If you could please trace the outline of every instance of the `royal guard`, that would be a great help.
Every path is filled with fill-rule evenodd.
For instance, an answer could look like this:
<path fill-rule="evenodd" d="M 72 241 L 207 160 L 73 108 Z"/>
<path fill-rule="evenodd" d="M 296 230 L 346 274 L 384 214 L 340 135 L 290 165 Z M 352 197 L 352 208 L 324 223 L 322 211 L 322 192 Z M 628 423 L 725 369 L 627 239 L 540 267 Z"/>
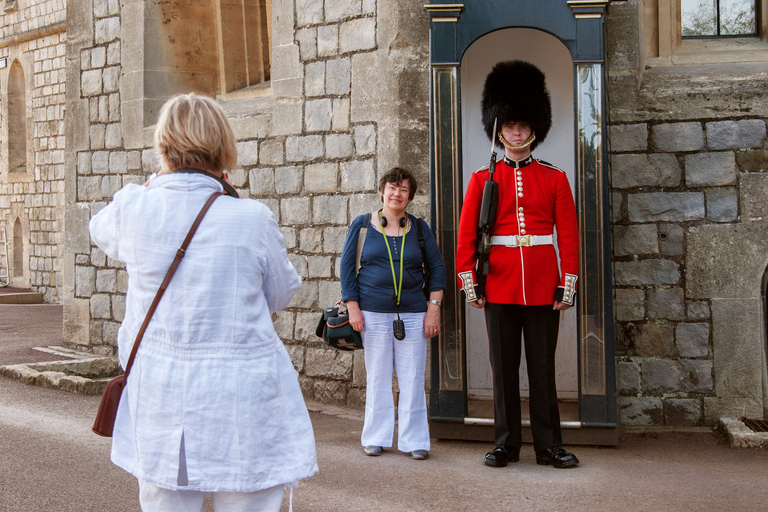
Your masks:
<path fill-rule="evenodd" d="M 563 449 L 555 381 L 555 359 L 560 313 L 574 304 L 578 271 L 578 232 L 573 195 L 565 172 L 549 163 L 533 158 L 531 152 L 546 138 L 551 126 L 551 104 L 543 73 L 532 64 L 520 60 L 497 63 L 486 79 L 482 99 L 482 119 L 486 133 L 493 143 L 504 145 L 504 158 L 496 163 L 494 152 L 490 164 L 472 175 L 465 197 L 460 219 L 456 260 L 459 282 L 469 305 L 485 310 L 494 393 L 495 448 L 484 457 L 485 464 L 499 468 L 518 461 L 521 443 L 521 414 L 519 376 L 522 337 L 524 341 L 530 390 L 530 417 L 537 463 L 562 468 L 578 465 L 578 458 Z M 560 271 L 555 246 L 555 230 L 560 258 Z"/>

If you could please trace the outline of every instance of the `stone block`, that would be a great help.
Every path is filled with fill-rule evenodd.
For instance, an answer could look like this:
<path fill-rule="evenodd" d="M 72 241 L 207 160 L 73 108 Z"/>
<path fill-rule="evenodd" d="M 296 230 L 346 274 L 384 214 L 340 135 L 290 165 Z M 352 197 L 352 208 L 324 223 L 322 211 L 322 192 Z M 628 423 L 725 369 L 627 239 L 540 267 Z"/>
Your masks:
<path fill-rule="evenodd" d="M 347 388 L 347 384 L 339 381 L 317 380 L 314 383 L 314 388 L 313 393 L 314 399 L 322 403 L 342 406 L 346 404 Z"/>
<path fill-rule="evenodd" d="M 762 399 L 758 397 L 753 398 L 731 397 L 724 398 L 716 397 L 704 397 L 704 424 L 710 426 L 717 424 L 720 418 L 738 418 L 743 417 L 760 418 L 763 414 L 763 406 Z"/>
<path fill-rule="evenodd" d="M 317 55 L 321 57 L 328 57 L 336 55 L 338 52 L 339 44 L 338 25 L 326 25 L 317 28 Z"/>
<path fill-rule="evenodd" d="M 275 169 L 275 189 L 278 195 L 299 193 L 301 189 L 303 176 L 302 169 L 298 167 L 283 167 Z"/>
<path fill-rule="evenodd" d="M 317 224 L 326 224 L 347 225 L 348 221 L 347 211 L 348 201 L 347 197 L 334 195 L 335 196 L 319 196 L 314 198 L 313 202 L 312 221 Z"/>
<path fill-rule="evenodd" d="M 332 303 L 341 298 L 341 286 L 338 280 L 332 281 L 319 281 L 318 284 L 319 292 L 319 296 L 326 298 Z"/>
<path fill-rule="evenodd" d="M 292 135 L 301 133 L 302 129 L 303 111 L 303 103 L 296 101 L 277 101 L 273 107 L 272 126 L 272 131 L 271 135 L 277 136 L 286 135 Z"/>
<path fill-rule="evenodd" d="M 319 2 L 316 0 L 296 0 L 296 9 L 295 7 L 297 27 L 302 27 L 308 25 L 317 24 L 323 22 L 323 2 Z"/>
<path fill-rule="evenodd" d="M 305 79 L 304 83 L 305 91 L 307 97 L 321 96 L 325 94 L 325 71 L 326 65 L 324 61 L 308 63 L 305 67 Z"/>
<path fill-rule="evenodd" d="M 96 271 L 95 267 L 77 266 L 75 268 L 75 296 L 82 297 L 90 297 L 96 292 Z"/>
<path fill-rule="evenodd" d="M 376 145 L 376 137 L 375 126 L 371 124 L 367 124 L 363 125 L 359 125 L 355 126 L 354 131 L 355 148 L 358 155 L 371 155 L 375 153 Z"/>
<path fill-rule="evenodd" d="M 674 357 L 676 354 L 674 344 L 674 331 L 671 325 L 664 323 L 659 323 L 650 322 L 636 326 L 633 332 L 628 332 L 633 343 L 635 355 L 642 357 Z"/>
<path fill-rule="evenodd" d="M 617 321 L 630 321 L 643 320 L 645 316 L 645 292 L 641 289 L 615 289 L 616 295 L 614 304 Z"/>
<path fill-rule="evenodd" d="M 305 168 L 304 179 L 304 188 L 306 192 L 323 193 L 332 193 L 337 191 L 337 184 L 338 164 L 334 163 L 321 163 L 317 164 L 309 165 Z"/>
<path fill-rule="evenodd" d="M 349 98 L 334 98 L 332 105 L 332 130 L 338 132 L 345 132 L 349 130 L 350 101 Z"/>
<path fill-rule="evenodd" d="M 103 93 L 112 93 L 117 92 L 119 87 L 120 67 L 118 66 L 112 66 L 104 69 L 102 74 L 103 86 Z"/>
<path fill-rule="evenodd" d="M 377 191 L 370 193 L 361 193 L 352 195 L 349 200 L 349 208 L 350 218 L 354 218 L 358 215 L 365 213 L 372 212 L 381 209 L 382 202 L 381 197 Z"/>
<path fill-rule="evenodd" d="M 89 147 L 92 149 L 104 149 L 105 145 L 106 126 L 102 124 L 95 124 L 90 126 L 88 131 L 89 135 Z"/>
<path fill-rule="evenodd" d="M 308 136 L 296 136 L 288 137 L 286 141 L 286 157 L 289 162 L 306 162 L 314 160 L 323 156 L 323 137 L 320 135 L 310 135 Z"/>
<path fill-rule="evenodd" d="M 349 58 L 339 58 L 341 59 L 330 60 L 326 62 L 326 93 L 330 95 L 337 95 L 341 96 L 350 94 L 351 82 L 351 63 Z"/>
<path fill-rule="evenodd" d="M 705 301 L 687 301 L 686 304 L 687 320 L 708 320 L 711 316 L 710 314 L 709 303 Z"/>
<path fill-rule="evenodd" d="M 318 341 L 319 339 L 315 334 L 320 314 L 318 307 L 318 312 L 304 313 L 298 313 L 296 316 L 296 322 L 294 330 L 294 337 L 296 340 L 307 341 Z M 321 302 L 320 306 L 325 307 Z"/>
<path fill-rule="evenodd" d="M 612 186 L 615 188 L 656 187 L 660 186 L 675 187 L 680 184 L 682 172 L 676 157 L 670 154 L 622 154 L 612 156 Z"/>
<path fill-rule="evenodd" d="M 111 17 L 109 18 L 99 19 L 95 21 L 94 30 L 94 40 L 97 45 L 104 44 L 117 39 L 120 33 L 120 21 L 119 17 Z"/>
<path fill-rule="evenodd" d="M 308 197 L 300 197 L 298 198 L 286 198 L 280 200 L 280 210 L 282 223 L 288 225 L 295 225 L 306 224 L 311 221 L 310 201 Z"/>
<path fill-rule="evenodd" d="M 718 121 L 706 123 L 707 137 L 707 144 L 710 149 L 719 150 L 726 149 L 758 148 L 763 145 L 766 137 L 766 128 L 765 121 L 758 119 L 752 119 L 750 120 L 728 121 Z"/>
<path fill-rule="evenodd" d="M 295 294 L 290 306 L 297 308 L 316 308 L 318 299 L 318 287 L 316 282 L 304 281 L 299 291 Z"/>
<path fill-rule="evenodd" d="M 350 386 L 348 390 L 347 397 L 347 401 L 346 406 L 350 409 L 359 411 L 363 411 L 365 408 L 366 393 L 366 389 L 357 387 Z"/>
<path fill-rule="evenodd" d="M 652 127 L 652 139 L 655 146 L 658 150 L 666 152 L 683 152 L 698 151 L 704 148 L 704 133 L 701 124 L 697 122 L 687 122 L 683 123 L 670 123 L 657 125 Z"/>
<path fill-rule="evenodd" d="M 664 221 L 671 222 L 680 222 L 705 219 L 705 209 L 704 194 L 697 192 L 657 192 L 655 193 L 640 193 L 628 195 L 628 210 L 630 221 L 639 223 Z"/>
<path fill-rule="evenodd" d="M 611 146 L 611 152 L 646 151 L 648 146 L 648 129 L 646 124 L 621 125 L 615 125 L 610 127 Z"/>
<path fill-rule="evenodd" d="M 353 140 L 351 134 L 331 134 L 326 136 L 326 157 L 330 159 L 338 159 L 353 157 Z"/>
<path fill-rule="evenodd" d="M 680 322 L 676 328 L 676 344 L 679 355 L 686 358 L 701 358 L 706 357 L 709 353 L 709 323 L 690 323 Z"/>
<path fill-rule="evenodd" d="M 317 253 L 321 252 L 322 244 L 322 228 L 310 227 L 301 230 L 299 234 L 299 248 L 302 252 L 311 253 Z M 308 275 L 311 275 L 308 270 Z"/>
<path fill-rule="evenodd" d="M 680 362 L 676 361 L 660 359 L 652 359 L 641 362 L 643 393 L 649 395 L 659 395 L 684 391 L 686 382 L 688 377 Z"/>
<path fill-rule="evenodd" d="M 102 270 L 98 270 L 96 274 L 96 291 L 99 292 L 115 293 L 117 289 L 116 270 L 112 269 L 104 269 Z"/>
<path fill-rule="evenodd" d="M 101 190 L 101 176 L 85 176 L 77 178 L 77 197 L 79 201 L 93 201 L 102 199 Z"/>
<path fill-rule="evenodd" d="M 109 154 L 109 168 L 111 173 L 116 174 L 125 174 L 128 170 L 128 153 L 124 151 L 114 151 Z M 120 146 L 121 144 L 120 124 L 110 125 L 111 126 L 117 126 L 116 137 L 120 142 Z M 109 132 L 109 128 L 108 126 L 107 132 Z M 109 139 L 112 136 L 108 136 Z"/>
<path fill-rule="evenodd" d="M 684 253 L 684 237 L 685 232 L 681 226 L 673 224 L 659 224 L 659 234 L 661 254 L 665 255 L 678 256 Z"/>
<path fill-rule="evenodd" d="M 619 408 L 622 425 L 629 426 L 651 426 L 663 424 L 663 406 L 661 398 L 655 397 L 619 397 Z"/>
<path fill-rule="evenodd" d="M 289 340 L 294 338 L 295 313 L 283 310 L 275 313 L 273 313 L 273 324 L 276 332 L 281 339 L 285 340 Z"/>
<path fill-rule="evenodd" d="M 259 160 L 258 141 L 253 140 L 253 141 L 238 142 L 236 145 L 237 153 L 237 162 L 239 166 L 246 167 L 258 164 Z"/>
<path fill-rule="evenodd" d="M 250 192 L 254 197 L 269 196 L 274 195 L 275 189 L 275 172 L 271 169 L 258 168 L 249 170 L 249 182 Z"/>
<path fill-rule="evenodd" d="M 679 266 L 675 261 L 659 259 L 650 259 L 646 260 L 625 262 L 615 262 L 615 269 L 616 285 L 623 286 L 654 285 L 673 285 L 678 283 L 681 276 Z"/>
<path fill-rule="evenodd" d="M 715 152 L 686 155 L 685 160 L 685 179 L 687 187 L 718 186 L 731 185 L 736 183 L 738 171 L 737 170 L 735 156 L 733 152 L 728 151 L 726 152 Z"/>
<path fill-rule="evenodd" d="M 126 305 L 125 295 L 117 294 L 111 296 L 111 302 L 113 317 L 116 322 L 123 322 L 125 315 L 125 303 Z"/>
<path fill-rule="evenodd" d="M 760 172 L 768 170 L 768 149 L 746 149 L 736 151 L 736 159 L 739 169 L 743 172 Z"/>
<path fill-rule="evenodd" d="M 306 258 L 307 257 L 293 253 L 289 253 L 288 258 L 291 263 L 294 267 L 299 276 L 300 276 L 304 279 L 308 278 Z"/>
<path fill-rule="evenodd" d="M 641 383 L 640 368 L 638 364 L 633 362 L 618 362 L 616 367 L 618 384 L 617 384 L 619 395 L 638 395 L 641 391 Z"/>
<path fill-rule="evenodd" d="M 360 18 L 344 22 L 340 25 L 339 34 L 339 49 L 341 53 L 355 52 L 362 50 L 370 50 L 376 48 L 376 18 L 370 18 Z"/>
<path fill-rule="evenodd" d="M 94 294 L 90 299 L 90 308 L 91 318 L 98 319 L 107 319 L 111 318 L 110 296 L 107 294 Z"/>
<path fill-rule="evenodd" d="M 651 254 L 659 254 L 658 228 L 656 224 L 635 224 L 637 225 L 622 226 L 620 225 L 614 226 L 614 256 L 620 256 Z"/>
<path fill-rule="evenodd" d="M 296 248 L 296 231 L 293 227 L 283 226 L 279 228 L 284 238 L 284 243 L 288 251 L 292 250 L 292 249 Z"/>
<path fill-rule="evenodd" d="M 714 390 L 713 375 L 713 368 L 711 360 L 682 360 L 680 363 L 685 374 L 684 386 L 684 390 L 689 393 L 712 394 Z"/>
<path fill-rule="evenodd" d="M 335 380 L 347 381 L 352 378 L 353 354 L 350 352 L 339 351 L 331 348 L 308 348 L 306 352 L 305 369 L 304 374 L 311 377 L 317 377 Z"/>
<path fill-rule="evenodd" d="M 764 327 L 761 299 L 713 299 L 711 303 L 712 317 L 712 350 L 714 366 L 716 371 L 714 384 L 718 397 L 726 397 L 753 398 L 762 396 L 763 365 L 762 358 Z"/>
<path fill-rule="evenodd" d="M 299 45 L 300 51 L 300 57 L 302 61 L 307 61 L 315 59 L 317 56 L 317 29 L 313 27 L 301 29 L 296 31 L 296 40 Z"/>
<path fill-rule="evenodd" d="M 368 192 L 376 189 L 376 178 L 374 169 L 373 160 L 364 160 L 362 161 L 355 161 L 343 162 L 341 165 L 341 190 L 345 192 Z"/>
<path fill-rule="evenodd" d="M 329 22 L 336 22 L 348 18 L 361 15 L 362 0 L 325 0 L 325 19 Z"/>
<path fill-rule="evenodd" d="M 105 136 L 105 141 L 104 143 L 106 148 L 118 148 L 122 146 L 122 128 L 120 123 L 113 123 L 106 125 Z"/>
<path fill-rule="evenodd" d="M 676 288 L 656 288 L 648 290 L 647 313 L 649 319 L 686 320 L 684 292 L 682 288 L 674 287 Z"/>
<path fill-rule="evenodd" d="M 752 219 L 761 219 L 768 216 L 768 201 L 765 200 L 768 195 L 768 173 L 742 173 L 740 179 L 740 195 L 743 220 Z"/>
<path fill-rule="evenodd" d="M 305 120 L 306 130 L 310 132 L 325 131 L 330 131 L 331 127 L 332 113 L 332 100 L 325 97 L 324 99 L 312 100 L 307 101 L 305 107 Z"/>
<path fill-rule="evenodd" d="M 332 277 L 331 270 L 332 261 L 330 256 L 308 256 L 308 269 L 309 275 L 318 278 L 328 278 Z"/>
<path fill-rule="evenodd" d="M 335 253 L 340 254 L 343 248 L 347 234 L 347 226 L 342 227 L 328 227 L 323 229 L 323 245 L 322 250 L 326 253 Z"/>
<path fill-rule="evenodd" d="M 100 69 L 95 69 L 93 70 L 84 71 L 81 76 L 81 92 L 83 96 L 94 96 L 102 93 L 102 73 Z"/>
<path fill-rule="evenodd" d="M 623 218 L 622 211 L 624 203 L 624 198 L 621 192 L 613 191 L 611 195 L 611 221 L 613 225 L 619 222 L 622 222 Z"/>
<path fill-rule="evenodd" d="M 686 399 L 668 398 L 664 400 L 664 410 L 665 424 L 671 426 L 700 426 L 703 422 L 703 414 L 702 401 L 699 399 Z"/>
<path fill-rule="evenodd" d="M 271 139 L 262 142 L 259 146 L 259 160 L 262 165 L 282 165 L 284 162 L 284 158 L 283 141 L 276 139 Z"/>
<path fill-rule="evenodd" d="M 304 364 L 304 360 L 305 348 L 301 345 L 286 345 L 286 349 L 293 364 L 295 370 L 300 373 L 303 371 Z"/>

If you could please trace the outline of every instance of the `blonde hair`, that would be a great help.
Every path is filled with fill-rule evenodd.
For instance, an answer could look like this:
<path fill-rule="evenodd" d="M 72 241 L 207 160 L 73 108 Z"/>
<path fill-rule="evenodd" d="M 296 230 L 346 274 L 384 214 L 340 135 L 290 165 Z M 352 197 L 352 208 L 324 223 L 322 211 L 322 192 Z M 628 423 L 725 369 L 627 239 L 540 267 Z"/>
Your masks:
<path fill-rule="evenodd" d="M 186 167 L 195 168 L 211 171 L 219 171 L 233 169 L 237 167 L 237 153 L 234 133 L 223 111 L 217 102 L 210 98 L 193 93 L 176 95 L 166 102 L 161 109 L 154 136 L 155 148 L 159 154 L 163 171 L 167 172 Z"/>

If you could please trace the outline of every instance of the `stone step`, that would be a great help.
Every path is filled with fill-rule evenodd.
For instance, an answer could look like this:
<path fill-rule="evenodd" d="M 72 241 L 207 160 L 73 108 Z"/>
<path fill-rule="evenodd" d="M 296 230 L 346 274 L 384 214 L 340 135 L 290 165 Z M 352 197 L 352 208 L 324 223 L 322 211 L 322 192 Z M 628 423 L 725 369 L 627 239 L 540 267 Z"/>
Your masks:
<path fill-rule="evenodd" d="M 36 292 L 23 292 L 19 293 L 8 293 L 0 294 L 0 305 L 7 304 L 23 304 L 27 305 L 34 304 L 43 304 L 43 297 L 42 293 Z"/>

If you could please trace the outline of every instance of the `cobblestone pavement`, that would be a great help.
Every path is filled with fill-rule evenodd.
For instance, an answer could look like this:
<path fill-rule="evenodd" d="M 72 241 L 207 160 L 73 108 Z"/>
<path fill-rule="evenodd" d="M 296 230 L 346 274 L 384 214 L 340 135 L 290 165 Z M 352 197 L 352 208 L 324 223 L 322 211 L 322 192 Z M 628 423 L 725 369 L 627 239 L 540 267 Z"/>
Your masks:
<path fill-rule="evenodd" d="M 428 461 L 412 461 L 409 456 L 388 448 L 381 457 L 365 457 L 358 442 L 363 420 L 358 412 L 309 403 L 316 437 L 320 474 L 303 482 L 294 493 L 293 507 L 296 512 L 379 511 L 441 511 L 510 510 L 671 511 L 768 511 L 767 483 L 768 451 L 731 449 L 714 434 L 706 431 L 624 434 L 618 448 L 572 447 L 582 461 L 578 469 L 561 470 L 536 465 L 531 445 L 524 446 L 520 462 L 505 468 L 487 468 L 480 461 L 490 446 L 484 443 L 433 440 L 431 455 Z M 110 441 L 91 433 L 90 428 L 100 397 L 76 395 L 58 390 L 35 387 L 0 377 L 0 512 L 115 512 L 139 510 L 136 479 L 109 463 Z M 24 355 L 23 327 L 6 328 L 6 320 L 23 317 L 19 308 L 11 315 L 6 308 L 22 306 L 0 306 L 0 365 Z M 39 335 L 27 335 L 25 343 L 55 344 L 35 336 L 46 335 L 42 320 L 27 326 Z M 50 319 L 49 328 L 58 333 L 50 308 L 29 305 Z M 282 510 L 288 510 L 287 494 Z"/>

